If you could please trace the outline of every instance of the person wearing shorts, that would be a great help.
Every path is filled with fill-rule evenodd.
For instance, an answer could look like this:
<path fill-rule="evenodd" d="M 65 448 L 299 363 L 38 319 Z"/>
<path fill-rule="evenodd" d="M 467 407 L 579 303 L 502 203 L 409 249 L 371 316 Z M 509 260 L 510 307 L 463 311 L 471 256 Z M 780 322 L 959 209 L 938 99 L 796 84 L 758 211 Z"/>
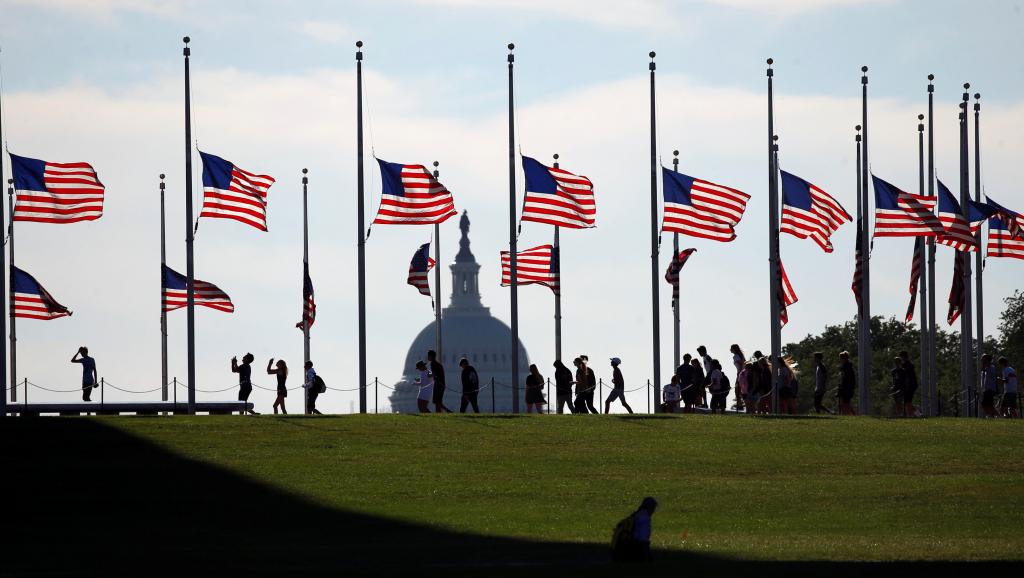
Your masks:
<path fill-rule="evenodd" d="M 624 388 L 625 386 L 623 376 L 619 367 L 621 360 L 617 357 L 612 357 L 610 361 L 613 371 L 613 388 L 605 402 L 605 414 L 608 414 L 610 410 L 610 405 L 614 400 L 619 400 L 628 412 L 633 415 L 633 411 L 626 401 Z"/>
<path fill-rule="evenodd" d="M 415 367 L 418 373 L 415 383 L 419 386 L 419 390 L 417 398 L 417 406 L 420 413 L 431 413 L 429 409 L 429 404 L 433 399 L 434 383 L 432 375 L 423 361 L 418 361 Z"/>
<path fill-rule="evenodd" d="M 1010 366 L 1007 358 L 1001 357 L 999 360 L 999 364 L 1002 374 L 1001 380 L 1003 384 L 1004 391 L 1001 405 L 1002 409 L 1002 415 L 1005 417 L 1019 417 L 1017 395 L 1018 397 L 1018 378 L 1014 368 Z"/>
<path fill-rule="evenodd" d="M 254 360 L 253 354 L 248 353 L 243 356 L 241 365 L 238 364 L 237 357 L 231 358 L 231 372 L 239 374 L 239 386 L 238 401 L 247 403 L 253 388 L 251 380 L 251 364 Z M 252 409 L 245 407 L 240 412 L 240 416 L 248 413 L 252 415 L 260 415 Z"/>

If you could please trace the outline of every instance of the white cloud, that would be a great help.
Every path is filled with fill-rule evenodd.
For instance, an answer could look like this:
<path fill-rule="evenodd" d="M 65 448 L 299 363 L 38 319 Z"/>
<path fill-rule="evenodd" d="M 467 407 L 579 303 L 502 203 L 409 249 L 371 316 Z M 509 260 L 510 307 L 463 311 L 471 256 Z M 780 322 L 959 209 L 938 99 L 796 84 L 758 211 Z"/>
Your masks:
<path fill-rule="evenodd" d="M 587 22 L 610 28 L 647 29 L 657 29 L 662 30 L 676 27 L 681 23 L 677 17 L 677 4 L 669 0 L 633 0 L 626 2 L 614 0 L 415 0 L 417 3 L 440 6 L 448 8 L 464 8 L 483 9 L 505 13 L 515 11 L 549 16 L 566 20 Z"/>
<path fill-rule="evenodd" d="M 780 16 L 792 16 L 805 13 L 825 11 L 830 9 L 887 3 L 892 3 L 897 0 L 762 0 L 702 0 L 709 3 L 733 8 Z"/>
<path fill-rule="evenodd" d="M 340 21 L 326 20 L 306 20 L 300 26 L 300 31 L 307 36 L 321 43 L 328 44 L 340 44 L 349 42 L 352 36 L 350 28 L 344 23 Z"/>
<path fill-rule="evenodd" d="M 52 10 L 64 13 L 71 12 L 99 19 L 108 19 L 114 14 L 121 11 L 142 13 L 163 16 L 172 16 L 180 14 L 187 0 L 4 0 L 8 4 L 30 6 L 34 8 Z"/>

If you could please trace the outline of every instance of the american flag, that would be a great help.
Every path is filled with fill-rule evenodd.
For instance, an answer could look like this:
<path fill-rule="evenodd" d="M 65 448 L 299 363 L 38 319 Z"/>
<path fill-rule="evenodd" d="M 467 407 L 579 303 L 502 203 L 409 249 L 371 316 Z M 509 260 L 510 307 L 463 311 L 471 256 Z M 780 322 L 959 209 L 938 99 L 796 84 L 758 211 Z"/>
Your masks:
<path fill-rule="evenodd" d="M 987 257 L 1000 257 L 1024 259 L 1024 216 L 1000 205 L 987 196 L 987 204 L 996 210 L 989 220 L 989 229 Z"/>
<path fill-rule="evenodd" d="M 562 169 L 546 166 L 532 158 L 523 156 L 522 161 L 526 184 L 526 193 L 521 220 L 543 223 L 568 228 L 587 228 L 595 226 L 596 207 L 592 183 L 587 177 L 571 173 Z"/>
<path fill-rule="evenodd" d="M 962 214 L 962 207 L 956 198 L 942 182 L 938 180 L 938 217 L 946 231 L 937 238 L 938 243 L 950 246 L 958 251 L 979 252 L 979 239 L 975 237 L 982 223 L 997 210 L 986 204 L 969 201 L 969 219 Z"/>
<path fill-rule="evenodd" d="M 163 266 L 164 284 L 163 307 L 164 311 L 170 311 L 187 306 L 187 277 L 166 266 Z M 229 313 L 234 312 L 234 307 L 228 295 L 214 285 L 194 278 L 194 302 L 196 306 L 202 306 Z"/>
<path fill-rule="evenodd" d="M 94 168 L 89 163 L 54 163 L 10 154 L 16 198 L 13 214 L 13 220 L 64 224 L 98 219 L 102 216 L 105 186 L 99 181 Z"/>
<path fill-rule="evenodd" d="M 750 196 L 738 190 L 688 176 L 662 167 L 664 207 L 662 231 L 678 233 L 717 241 L 728 242 L 736 238 L 735 227 L 740 222 Z"/>
<path fill-rule="evenodd" d="M 855 248 L 855 269 L 851 286 L 851 290 L 853 291 L 858 308 L 858 317 L 862 316 L 863 310 L 862 292 L 863 286 L 863 276 L 862 278 L 863 266 L 862 235 L 861 234 L 862 222 L 858 218 Z"/>
<path fill-rule="evenodd" d="M 430 243 L 425 243 L 414 254 L 410 263 L 407 283 L 418 289 L 420 293 L 427 296 L 431 296 L 427 273 L 434 268 L 436 263 L 434 259 L 430 257 Z"/>
<path fill-rule="evenodd" d="M 783 196 L 783 207 L 780 224 L 780 231 L 791 234 L 802 239 L 809 237 L 814 241 L 828 254 L 834 251 L 829 237 L 844 223 L 852 221 L 851 217 L 836 200 L 822 189 L 786 171 L 780 171 Z"/>
<path fill-rule="evenodd" d="M 71 315 L 72 313 L 68 308 L 58 303 L 31 275 L 16 267 L 12 266 L 10 270 L 11 278 L 11 310 L 14 317 L 49 320 Z"/>
<path fill-rule="evenodd" d="M 276 180 L 267 175 L 260 175 L 240 169 L 231 162 L 211 154 L 200 152 L 203 165 L 204 202 L 200 217 L 233 219 L 267 232 L 266 213 L 268 191 Z"/>
<path fill-rule="evenodd" d="M 876 207 L 874 237 L 897 237 L 918 236 L 929 237 L 942 234 L 944 230 L 940 221 L 934 214 L 936 201 L 935 197 L 917 195 L 908 193 L 873 175 Z"/>
<path fill-rule="evenodd" d="M 304 330 L 308 321 L 308 327 L 312 327 L 315 321 L 316 313 L 316 309 L 313 284 L 310 277 L 308 263 L 304 263 L 303 300 L 303 307 L 302 320 L 296 324 L 296 327 Z"/>
<path fill-rule="evenodd" d="M 778 261 L 781 280 L 780 285 L 779 297 L 780 313 L 780 325 L 785 326 L 789 321 L 787 307 L 797 302 L 798 298 L 789 280 L 782 263 L 781 258 Z"/>
<path fill-rule="evenodd" d="M 964 261 L 968 256 L 966 252 L 957 251 L 955 255 L 953 279 L 948 301 L 949 307 L 947 318 L 948 324 L 952 325 L 960 315 L 964 307 L 965 296 L 964 275 Z"/>
<path fill-rule="evenodd" d="M 692 253 L 696 252 L 696 248 L 689 248 L 683 250 L 671 260 L 665 275 L 665 279 L 673 288 L 672 298 L 675 305 L 678 301 L 679 297 L 679 275 L 680 271 L 685 264 Z"/>
<path fill-rule="evenodd" d="M 913 319 L 917 296 L 917 292 L 922 271 L 925 242 L 924 238 L 917 238 L 915 241 L 912 263 L 909 290 L 910 296 L 910 301 L 905 318 L 905 323 L 909 323 Z"/>
<path fill-rule="evenodd" d="M 549 287 L 556 295 L 560 293 L 560 272 L 559 249 L 548 244 L 531 248 L 517 253 L 517 285 L 539 284 Z M 501 251 L 502 286 L 511 286 L 510 257 L 510 251 Z"/>
<path fill-rule="evenodd" d="M 441 223 L 456 213 L 452 195 L 433 175 L 425 166 L 393 163 L 377 159 L 380 168 L 382 181 L 382 193 L 380 206 L 373 224 L 417 225 Z"/>

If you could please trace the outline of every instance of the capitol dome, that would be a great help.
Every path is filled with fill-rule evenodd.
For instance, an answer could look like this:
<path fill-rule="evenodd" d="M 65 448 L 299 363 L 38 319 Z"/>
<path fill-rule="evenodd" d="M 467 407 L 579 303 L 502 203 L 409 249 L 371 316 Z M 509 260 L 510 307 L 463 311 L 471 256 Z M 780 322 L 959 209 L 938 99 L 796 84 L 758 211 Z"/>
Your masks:
<path fill-rule="evenodd" d="M 479 290 L 478 279 L 480 267 L 470 249 L 468 216 L 464 212 L 460 220 L 461 239 L 460 248 L 454 263 L 450 267 L 452 276 L 450 305 L 442 310 L 442 341 L 439 358 L 445 369 L 447 387 L 444 404 L 454 411 L 458 410 L 461 399 L 461 370 L 457 364 L 464 356 L 477 370 L 480 380 L 481 389 L 478 400 L 481 412 L 490 412 L 492 405 L 491 381 L 495 382 L 494 396 L 496 412 L 510 412 L 512 408 L 512 389 L 511 330 L 504 322 L 492 316 L 488 308 L 483 306 Z M 413 341 L 406 356 L 403 379 L 396 384 L 389 400 L 393 412 L 412 413 L 417 411 L 416 402 L 418 387 L 414 382 L 416 376 L 415 363 L 426 358 L 427 350 L 436 349 L 435 323 L 430 323 L 419 332 Z M 519 341 L 519 379 L 525 383 L 529 362 L 528 353 Z M 524 386 L 520 383 L 520 403 L 523 407 Z"/>

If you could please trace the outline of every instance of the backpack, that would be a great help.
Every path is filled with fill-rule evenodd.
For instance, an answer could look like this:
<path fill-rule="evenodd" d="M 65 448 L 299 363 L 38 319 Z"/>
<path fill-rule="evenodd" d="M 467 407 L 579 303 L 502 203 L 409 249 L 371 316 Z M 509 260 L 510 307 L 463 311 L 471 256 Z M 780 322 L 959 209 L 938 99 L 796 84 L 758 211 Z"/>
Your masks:
<path fill-rule="evenodd" d="M 635 526 L 636 512 L 633 512 L 619 522 L 614 528 L 611 543 L 611 548 L 614 553 L 621 552 L 633 542 L 633 537 Z"/>
<path fill-rule="evenodd" d="M 326 392 L 326 385 L 323 379 L 319 375 L 315 375 L 313 381 L 313 385 L 316 392 L 321 394 Z"/>

